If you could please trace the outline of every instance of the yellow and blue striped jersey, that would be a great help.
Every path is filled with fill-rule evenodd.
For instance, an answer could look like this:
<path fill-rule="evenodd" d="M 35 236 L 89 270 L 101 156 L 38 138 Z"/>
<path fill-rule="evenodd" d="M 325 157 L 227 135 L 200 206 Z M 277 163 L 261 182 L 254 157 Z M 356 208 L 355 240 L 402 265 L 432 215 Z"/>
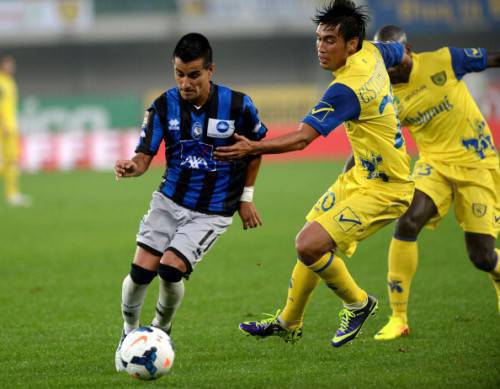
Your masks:
<path fill-rule="evenodd" d="M 14 78 L 6 73 L 0 72 L 0 123 L 5 126 L 6 126 L 8 131 L 16 131 L 18 126 L 17 121 L 17 98 L 18 100 L 17 87 Z"/>
<path fill-rule="evenodd" d="M 486 68 L 487 53 L 485 49 L 468 48 L 463 49 L 445 47 L 435 51 L 412 54 L 413 66 L 408 83 L 394 84 L 395 104 L 398 110 L 403 126 L 408 127 L 418 147 L 421 157 L 427 160 L 442 162 L 468 167 L 477 167 L 478 163 L 487 168 L 498 168 L 498 158 L 489 127 L 462 78 L 466 73 L 481 71 Z"/>
<path fill-rule="evenodd" d="M 390 82 L 386 68 L 399 64 L 402 60 L 404 48 L 400 43 L 372 43 L 364 40 L 362 49 L 347 58 L 346 65 L 334 72 L 335 79 L 329 86 L 322 99 L 308 114 L 303 121 L 325 137 L 339 125 L 344 122 L 355 160 L 355 175 L 357 179 L 378 182 L 404 183 L 409 182 L 410 162 L 401 133 L 399 120 L 394 106 Z"/>

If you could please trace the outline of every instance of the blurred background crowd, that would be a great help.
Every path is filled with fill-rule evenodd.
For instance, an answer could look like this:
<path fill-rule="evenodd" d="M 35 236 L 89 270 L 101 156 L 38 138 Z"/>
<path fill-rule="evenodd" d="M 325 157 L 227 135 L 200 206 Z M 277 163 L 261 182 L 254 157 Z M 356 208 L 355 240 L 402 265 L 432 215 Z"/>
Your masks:
<path fill-rule="evenodd" d="M 252 97 L 272 135 L 294 128 L 321 95 L 332 77 L 318 66 L 315 50 L 315 28 L 310 17 L 322 0 L 9 0 L 1 0 L 0 5 L 0 51 L 12 54 L 17 63 L 17 78 L 20 100 L 19 115 L 22 138 L 21 169 L 28 171 L 51 169 L 62 170 L 80 168 L 109 169 L 117 158 L 129 157 L 134 149 L 145 109 L 155 97 L 174 85 L 171 57 L 174 44 L 184 33 L 195 31 L 205 34 L 213 44 L 216 67 L 215 81 L 243 91 Z M 497 52 L 500 48 L 500 0 L 363 0 L 356 3 L 368 5 L 372 18 L 367 36 L 370 40 L 376 29 L 388 23 L 401 25 L 406 31 L 415 51 L 429 51 L 445 46 L 466 47 L 483 47 Z M 488 120 L 498 146 L 500 142 L 500 72 L 490 70 L 480 74 L 468 75 L 466 81 Z M 347 143 L 341 135 L 335 134 L 330 141 L 295 156 L 310 158 L 340 158 L 349 152 Z"/>

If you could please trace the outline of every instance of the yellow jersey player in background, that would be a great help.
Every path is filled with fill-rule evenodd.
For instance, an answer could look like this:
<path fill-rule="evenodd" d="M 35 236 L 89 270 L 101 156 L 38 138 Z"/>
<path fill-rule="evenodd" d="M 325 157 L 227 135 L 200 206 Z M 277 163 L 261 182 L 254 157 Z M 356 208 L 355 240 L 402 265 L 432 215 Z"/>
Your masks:
<path fill-rule="evenodd" d="M 16 66 L 15 60 L 11 55 L 0 55 L 0 171 L 4 178 L 5 192 L 5 197 L 8 204 L 12 206 L 29 206 L 31 202 L 30 198 L 20 193 L 19 188 L 19 171 L 18 167 L 19 149 L 19 133 L 17 117 L 17 101 L 18 97 L 16 84 L 14 77 Z"/>
<path fill-rule="evenodd" d="M 324 70 L 332 71 L 336 78 L 329 86 L 321 100 L 303 120 L 297 131 L 269 140 L 254 142 L 239 136 L 235 145 L 217 148 L 215 155 L 222 159 L 240 158 L 244 156 L 286 152 L 302 149 L 321 135 L 325 137 L 344 122 L 355 158 L 355 167 L 345 174 L 339 176 L 337 180 L 317 202 L 306 217 L 307 222 L 296 238 L 297 261 L 291 277 L 286 305 L 283 311 L 265 320 L 240 323 L 240 329 L 246 334 L 257 337 L 278 336 L 291 343 L 301 338 L 305 308 L 313 291 L 321 279 L 342 300 L 344 307 L 340 314 L 340 325 L 331 342 L 334 347 L 339 347 L 355 338 L 366 320 L 377 308 L 377 300 L 359 287 L 351 276 L 339 254 L 352 255 L 357 244 L 403 214 L 409 206 L 415 187 L 410 178 L 410 159 L 406 152 L 396 111 L 393 105 L 390 83 L 386 68 L 409 60 L 401 43 L 374 44 L 364 40 L 367 17 L 362 7 L 356 7 L 352 1 L 336 0 L 318 10 L 313 20 L 316 24 L 317 50 L 320 65 Z"/>
<path fill-rule="evenodd" d="M 489 53 L 483 48 L 459 48 L 445 47 L 435 51 L 411 54 L 412 60 L 411 65 L 401 65 L 388 70 L 393 86 L 394 98 L 403 126 L 408 127 L 418 147 L 420 155 L 413 172 L 416 189 L 410 208 L 397 222 L 394 236 L 389 249 L 388 289 L 392 312 L 389 322 L 374 338 L 378 340 L 389 340 L 408 334 L 407 306 L 411 281 L 416 270 L 418 260 L 417 237 L 424 225 L 433 229 L 446 214 L 454 201 L 456 217 L 465 234 L 465 241 L 469 257 L 476 268 L 489 273 L 496 290 L 500 311 L 500 271 L 499 250 L 494 248 L 500 225 L 500 211 L 499 206 L 500 184 L 499 160 L 488 125 L 462 79 L 465 74 L 500 66 L 500 53 Z M 412 50 L 406 41 L 406 34 L 400 27 L 389 25 L 380 29 L 374 39 L 381 41 L 396 41 L 405 44 L 408 53 Z"/>

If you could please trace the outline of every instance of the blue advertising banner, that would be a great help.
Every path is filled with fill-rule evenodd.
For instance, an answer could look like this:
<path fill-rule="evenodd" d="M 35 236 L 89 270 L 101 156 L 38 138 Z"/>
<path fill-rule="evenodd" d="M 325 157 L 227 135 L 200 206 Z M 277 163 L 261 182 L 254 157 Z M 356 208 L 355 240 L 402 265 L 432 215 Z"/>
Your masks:
<path fill-rule="evenodd" d="M 377 27 L 386 24 L 401 24 L 407 31 L 420 32 L 446 32 L 476 30 L 500 30 L 500 0 L 374 0 L 369 0 L 368 4 L 373 18 L 373 25 Z"/>

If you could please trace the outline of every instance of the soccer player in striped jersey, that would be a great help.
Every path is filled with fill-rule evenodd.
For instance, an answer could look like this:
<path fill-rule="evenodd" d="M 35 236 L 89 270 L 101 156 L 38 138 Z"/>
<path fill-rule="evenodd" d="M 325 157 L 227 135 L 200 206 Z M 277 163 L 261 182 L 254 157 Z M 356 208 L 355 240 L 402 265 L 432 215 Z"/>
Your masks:
<path fill-rule="evenodd" d="M 323 69 L 332 71 L 335 76 L 321 100 L 303 120 L 297 131 L 269 140 L 255 142 L 238 135 L 239 142 L 232 146 L 218 148 L 215 155 L 219 158 L 240 158 L 244 156 L 286 152 L 304 148 L 321 135 L 326 136 L 344 122 L 355 158 L 355 166 L 346 173 L 339 176 L 337 180 L 312 208 L 306 218 L 307 222 L 296 238 L 297 261 L 291 277 L 286 304 L 282 312 L 264 320 L 241 323 L 239 328 L 247 334 L 258 337 L 277 335 L 290 342 L 297 341 L 301 336 L 305 309 L 312 292 L 321 280 L 343 301 L 344 307 L 340 313 L 340 325 L 331 342 L 334 347 L 339 347 L 355 338 L 366 320 L 377 309 L 377 300 L 359 287 L 351 276 L 339 254 L 352 255 L 359 241 L 363 240 L 403 214 L 410 204 L 415 186 L 410 179 L 410 159 L 406 152 L 397 114 L 393 104 L 390 82 L 386 69 L 409 59 L 404 52 L 404 46 L 398 43 L 374 44 L 364 40 L 367 17 L 362 8 L 347 0 L 336 0 L 318 10 L 314 19 L 316 23 L 317 49 L 320 65 Z"/>
<path fill-rule="evenodd" d="M 214 72 L 211 47 L 207 38 L 200 34 L 190 33 L 179 39 L 173 54 L 173 63 L 177 87 L 168 90 L 156 99 L 146 112 L 135 156 L 130 160 L 120 160 L 115 163 L 116 178 L 140 176 L 147 170 L 162 141 L 164 141 L 167 167 L 158 190 L 154 192 L 149 211 L 142 220 L 137 237 L 137 248 L 130 272 L 124 280 L 122 290 L 122 309 L 124 328 L 116 354 L 115 362 L 117 371 L 122 371 L 124 367 L 119 353 L 121 344 L 126 334 L 139 326 L 139 317 L 148 285 L 158 273 L 160 287 L 155 316 L 152 324 L 170 333 L 173 317 L 184 295 L 183 278 L 187 278 L 217 240 L 227 229 L 232 222 L 232 215 L 238 211 L 245 229 L 256 227 L 261 224 L 261 219 L 252 201 L 254 184 L 261 161 L 261 157 L 246 157 L 230 162 L 215 161 L 213 157 L 213 151 L 215 147 L 234 143 L 233 134 L 240 134 L 257 141 L 264 137 L 267 130 L 260 120 L 257 111 L 250 98 L 244 94 L 210 82 Z"/>
<path fill-rule="evenodd" d="M 435 228 L 438 223 L 447 213 L 451 204 L 455 203 L 455 215 L 464 233 L 468 255 L 475 267 L 489 274 L 496 290 L 498 307 L 500 312 L 500 250 L 494 247 L 500 226 L 500 179 L 499 160 L 488 125 L 463 80 L 464 75 L 470 72 L 480 72 L 487 68 L 500 66 L 500 53 L 488 52 L 482 48 L 464 48 L 445 47 L 435 51 L 411 54 L 412 60 L 410 65 L 389 69 L 396 104 L 403 126 L 408 127 L 418 147 L 420 155 L 413 172 L 416 188 L 414 197 L 408 211 L 398 220 L 389 251 L 388 289 L 392 312 L 389 322 L 374 337 L 378 340 L 391 340 L 409 333 L 407 308 L 411 281 L 416 271 L 418 259 L 417 237 L 423 227 Z M 389 25 L 381 28 L 375 36 L 376 40 L 402 42 L 410 53 L 412 48 L 407 44 L 405 31 L 397 26 Z"/>

